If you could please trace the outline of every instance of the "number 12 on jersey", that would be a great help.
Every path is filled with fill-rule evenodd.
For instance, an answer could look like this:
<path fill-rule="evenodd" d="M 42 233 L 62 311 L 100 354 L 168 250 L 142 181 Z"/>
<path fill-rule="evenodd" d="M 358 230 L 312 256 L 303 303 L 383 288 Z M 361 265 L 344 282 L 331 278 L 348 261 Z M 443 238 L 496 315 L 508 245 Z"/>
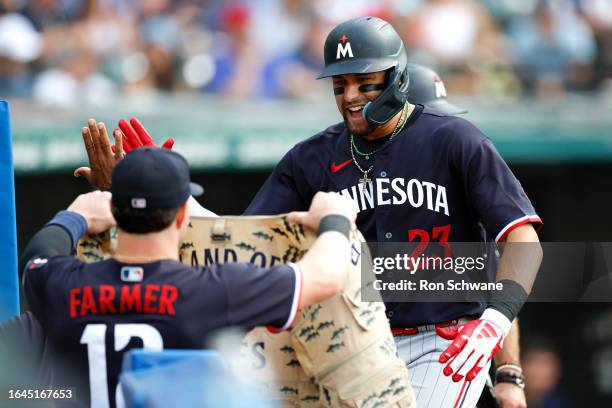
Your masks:
<path fill-rule="evenodd" d="M 107 324 L 87 324 L 80 339 L 80 344 L 86 344 L 88 355 L 91 408 L 110 408 L 107 372 L 107 354 L 105 338 L 108 326 Z M 112 353 L 124 353 L 131 339 L 137 338 L 141 339 L 144 349 L 151 351 L 163 351 L 163 340 L 159 331 L 152 326 L 147 324 L 127 323 L 129 324 L 114 324 L 114 331 L 113 348 Z M 124 406 L 120 385 L 118 382 L 115 392 L 116 407 L 120 408 Z"/>

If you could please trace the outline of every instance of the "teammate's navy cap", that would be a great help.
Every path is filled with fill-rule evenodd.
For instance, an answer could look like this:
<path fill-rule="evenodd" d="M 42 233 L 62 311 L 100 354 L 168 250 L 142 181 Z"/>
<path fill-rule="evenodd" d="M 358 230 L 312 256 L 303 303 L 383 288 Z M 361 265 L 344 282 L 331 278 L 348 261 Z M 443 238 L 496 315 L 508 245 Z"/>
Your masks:
<path fill-rule="evenodd" d="M 407 66 L 408 73 L 410 78 L 410 82 L 408 90 L 408 101 L 414 104 L 420 104 L 431 107 L 449 115 L 454 115 L 467 113 L 467 110 L 457 106 L 451 103 L 447 100 L 447 96 L 444 84 L 438 74 L 433 70 L 427 67 L 417 64 L 409 63 Z"/>
<path fill-rule="evenodd" d="M 190 182 L 189 170 L 187 161 L 179 154 L 170 150 L 154 147 L 143 147 L 131 151 L 117 164 L 112 175 L 112 185 L 111 189 L 113 205 L 120 207 L 128 207 L 136 209 L 167 209 L 178 208 L 186 202 L 190 195 L 195 196 L 201 195 L 204 190 L 200 185 Z"/>

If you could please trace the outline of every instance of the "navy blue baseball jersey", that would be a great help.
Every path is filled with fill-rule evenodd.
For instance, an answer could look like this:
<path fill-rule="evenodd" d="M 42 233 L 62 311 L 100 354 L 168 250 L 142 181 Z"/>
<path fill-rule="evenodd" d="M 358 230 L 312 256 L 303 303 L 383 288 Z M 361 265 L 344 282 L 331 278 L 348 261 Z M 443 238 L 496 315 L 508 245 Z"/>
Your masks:
<path fill-rule="evenodd" d="M 166 260 L 143 264 L 124 264 L 112 259 L 88 265 L 71 256 L 57 256 L 50 258 L 36 258 L 27 264 L 24 276 L 24 287 L 31 309 L 43 328 L 50 346 L 55 385 L 75 387 L 78 406 L 116 407 L 116 395 L 123 354 L 131 348 L 144 348 L 155 351 L 167 348 L 203 349 L 208 338 L 215 330 L 229 326 L 250 327 L 269 324 L 284 329 L 290 325 L 297 313 L 301 278 L 298 269 L 286 264 L 267 269 L 239 263 L 190 268 L 176 261 Z"/>
<path fill-rule="evenodd" d="M 267 215 L 307 209 L 314 194 L 319 191 L 338 192 L 352 199 L 358 211 L 357 225 L 368 242 L 480 242 L 490 237 L 502 242 L 513 228 L 526 223 L 541 224 L 540 220 L 520 184 L 488 138 L 468 121 L 417 105 L 401 131 L 367 160 L 357 156 L 361 168 L 366 169 L 373 166 L 368 176 L 372 179 L 365 188 L 360 181 L 363 175 L 354 164 L 350 149 L 350 135 L 344 123 L 334 125 L 295 146 L 283 157 L 244 213 Z M 404 303 L 400 304 L 386 304 L 392 327 L 410 327 L 447 321 L 463 316 L 478 316 L 484 309 L 484 303 Z M 373 150 L 377 145 L 371 145 L 368 151 Z"/>

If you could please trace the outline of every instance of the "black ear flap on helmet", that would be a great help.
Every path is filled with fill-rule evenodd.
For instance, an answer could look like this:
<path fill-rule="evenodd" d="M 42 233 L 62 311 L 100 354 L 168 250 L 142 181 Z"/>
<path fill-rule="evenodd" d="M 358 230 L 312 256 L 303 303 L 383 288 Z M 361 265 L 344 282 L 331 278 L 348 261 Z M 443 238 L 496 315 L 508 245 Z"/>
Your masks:
<path fill-rule="evenodd" d="M 381 125 L 386 123 L 396 114 L 402 109 L 407 99 L 407 91 L 409 84 L 409 78 L 406 70 L 402 70 L 394 68 L 389 71 L 387 77 L 385 90 L 373 101 L 367 103 L 363 110 L 363 117 L 370 123 L 376 125 Z"/>

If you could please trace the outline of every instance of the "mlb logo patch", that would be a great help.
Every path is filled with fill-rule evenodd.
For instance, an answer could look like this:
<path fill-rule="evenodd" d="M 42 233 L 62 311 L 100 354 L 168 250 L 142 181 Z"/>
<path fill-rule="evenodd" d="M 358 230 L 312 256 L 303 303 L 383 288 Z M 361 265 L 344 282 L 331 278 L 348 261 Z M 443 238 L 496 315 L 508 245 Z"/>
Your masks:
<path fill-rule="evenodd" d="M 145 198 L 132 198 L 131 200 L 131 204 L 132 208 L 135 208 L 142 209 L 147 207 L 147 202 Z"/>
<path fill-rule="evenodd" d="M 143 267 L 127 266 L 122 267 L 120 272 L 121 280 L 127 282 L 142 282 L 144 275 Z"/>

